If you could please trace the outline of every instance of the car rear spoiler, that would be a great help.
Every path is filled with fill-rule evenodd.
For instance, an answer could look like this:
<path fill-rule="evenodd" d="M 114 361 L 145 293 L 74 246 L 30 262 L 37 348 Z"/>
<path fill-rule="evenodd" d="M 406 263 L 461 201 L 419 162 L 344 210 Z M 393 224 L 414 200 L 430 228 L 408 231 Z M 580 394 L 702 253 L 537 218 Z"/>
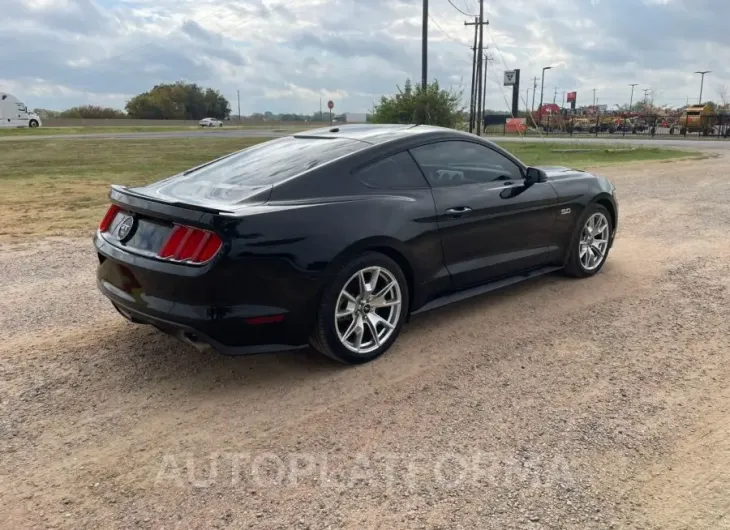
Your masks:
<path fill-rule="evenodd" d="M 169 201 L 134 192 L 127 187 L 122 185 L 111 185 L 111 189 L 109 195 L 110 200 L 115 203 L 126 206 L 133 210 L 150 214 L 154 216 L 158 216 L 162 213 L 165 217 L 173 217 L 180 220 L 185 220 L 197 224 L 202 220 L 200 215 L 211 214 L 226 214 L 231 215 L 232 211 L 224 210 L 217 208 L 213 208 L 178 202 Z M 164 205 L 164 211 L 160 206 Z"/>

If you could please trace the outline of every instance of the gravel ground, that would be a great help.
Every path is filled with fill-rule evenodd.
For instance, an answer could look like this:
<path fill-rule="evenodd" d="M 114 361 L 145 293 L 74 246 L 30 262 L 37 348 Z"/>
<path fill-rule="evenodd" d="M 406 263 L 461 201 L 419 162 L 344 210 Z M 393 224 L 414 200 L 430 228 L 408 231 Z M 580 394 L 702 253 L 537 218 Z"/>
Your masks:
<path fill-rule="evenodd" d="M 2 248 L 0 266 L 0 521 L 3 528 L 449 528 L 547 529 L 556 528 L 730 529 L 730 308 L 730 190 L 727 185 L 727 157 L 700 161 L 646 164 L 604 170 L 618 185 L 621 204 L 619 238 L 602 273 L 586 281 L 550 276 L 414 318 L 390 353 L 370 365 L 346 369 L 308 351 L 235 359 L 198 352 L 154 330 L 125 323 L 96 291 L 91 240 L 59 240 Z"/>

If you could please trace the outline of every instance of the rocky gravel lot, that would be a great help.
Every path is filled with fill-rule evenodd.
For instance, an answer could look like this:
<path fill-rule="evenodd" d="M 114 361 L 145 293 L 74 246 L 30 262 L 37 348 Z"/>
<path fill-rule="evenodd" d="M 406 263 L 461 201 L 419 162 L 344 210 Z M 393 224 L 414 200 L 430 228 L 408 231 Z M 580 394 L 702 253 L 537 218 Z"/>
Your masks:
<path fill-rule="evenodd" d="M 391 352 L 368 366 L 345 368 L 309 351 L 243 358 L 228 358 L 196 351 L 152 329 L 126 324 L 96 290 L 94 280 L 95 258 L 90 240 L 50 240 L 0 247 L 0 526 L 4 528 L 260 528 L 593 529 L 730 529 L 730 241 L 730 157 L 694 161 L 644 164 L 603 170 L 618 185 L 621 213 L 618 240 L 602 273 L 580 282 L 555 275 L 414 318 Z"/>

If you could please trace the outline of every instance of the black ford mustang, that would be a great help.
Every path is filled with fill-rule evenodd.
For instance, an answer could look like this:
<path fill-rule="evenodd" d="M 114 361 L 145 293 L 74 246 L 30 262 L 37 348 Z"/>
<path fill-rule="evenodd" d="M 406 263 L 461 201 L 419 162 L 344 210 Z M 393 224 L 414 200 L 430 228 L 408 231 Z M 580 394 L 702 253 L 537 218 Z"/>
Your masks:
<path fill-rule="evenodd" d="M 196 346 L 209 346 L 228 355 L 298 348 L 308 344 L 343 363 L 362 363 L 376 358 L 392 345 L 409 315 L 559 269 L 575 277 L 588 277 L 600 271 L 613 244 L 618 212 L 614 187 L 606 178 L 561 167 L 527 167 L 501 147 L 472 135 L 438 127 L 353 125 L 313 130 L 265 142 L 220 158 L 148 186 L 133 188 L 112 186 L 111 205 L 94 238 L 99 259 L 98 286 L 123 316 L 134 322 L 153 325 Z"/>

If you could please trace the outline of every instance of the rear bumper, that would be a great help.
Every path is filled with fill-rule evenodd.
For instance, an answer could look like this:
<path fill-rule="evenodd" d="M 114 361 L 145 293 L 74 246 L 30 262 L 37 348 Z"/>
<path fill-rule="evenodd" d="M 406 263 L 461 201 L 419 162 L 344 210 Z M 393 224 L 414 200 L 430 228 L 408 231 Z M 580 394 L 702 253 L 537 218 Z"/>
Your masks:
<path fill-rule="evenodd" d="M 247 303 L 231 283 L 229 277 L 220 277 L 216 274 L 191 276 L 187 267 L 158 262 L 122 252 L 97 236 L 95 243 L 101 261 L 97 270 L 97 286 L 123 316 L 131 322 L 151 325 L 200 349 L 212 349 L 225 355 L 244 355 L 297 349 L 308 345 L 308 325 L 301 311 L 294 312 L 275 303 Z"/>
<path fill-rule="evenodd" d="M 122 316 L 132 323 L 151 325 L 163 332 L 176 338 L 200 350 L 213 350 L 224 355 L 232 356 L 249 355 L 278 352 L 304 348 L 307 344 L 299 345 L 276 344 L 232 345 L 224 344 L 191 326 L 152 316 L 112 301 L 112 304 Z"/>

